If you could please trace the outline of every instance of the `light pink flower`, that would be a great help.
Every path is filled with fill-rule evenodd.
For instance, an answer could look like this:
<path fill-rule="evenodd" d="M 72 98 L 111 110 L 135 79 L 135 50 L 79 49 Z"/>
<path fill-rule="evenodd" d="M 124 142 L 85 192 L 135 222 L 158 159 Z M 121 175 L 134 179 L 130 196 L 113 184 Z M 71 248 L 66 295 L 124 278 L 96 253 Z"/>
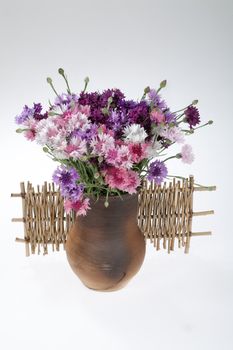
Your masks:
<path fill-rule="evenodd" d="M 97 154 L 95 155 L 101 156 L 106 155 L 108 151 L 114 147 L 114 138 L 111 136 L 107 134 L 102 133 L 98 135 L 98 136 L 91 140 L 90 146 L 92 147 L 92 154 Z"/>
<path fill-rule="evenodd" d="M 171 141 L 172 142 L 183 143 L 184 141 L 184 136 L 181 129 L 179 127 L 175 126 L 164 126 L 166 127 L 162 128 L 159 134 L 163 137 Z"/>
<path fill-rule="evenodd" d="M 70 213 L 72 209 L 73 210 L 75 211 L 77 216 L 81 215 L 85 216 L 86 214 L 88 209 L 90 209 L 89 200 L 90 202 L 89 198 L 85 198 L 84 200 L 80 200 L 74 203 L 69 200 L 65 200 L 64 203 L 65 212 Z"/>
<path fill-rule="evenodd" d="M 82 156 L 87 152 L 86 141 L 81 139 L 77 137 L 73 137 L 70 142 L 66 147 L 64 150 L 68 155 L 68 157 L 78 158 Z"/>
<path fill-rule="evenodd" d="M 127 168 L 128 169 L 132 167 L 133 163 L 132 158 L 131 160 L 131 155 L 129 151 L 129 148 L 125 145 L 123 145 L 119 147 L 118 154 L 118 161 L 119 167 Z"/>
<path fill-rule="evenodd" d="M 192 147 L 190 145 L 186 144 L 182 147 L 181 152 L 181 158 L 184 163 L 190 164 L 192 163 L 194 159 L 194 155 L 192 151 Z"/>
<path fill-rule="evenodd" d="M 165 116 L 161 113 L 154 109 L 151 113 L 150 115 L 150 119 L 155 122 L 160 123 L 164 122 L 165 120 Z"/>

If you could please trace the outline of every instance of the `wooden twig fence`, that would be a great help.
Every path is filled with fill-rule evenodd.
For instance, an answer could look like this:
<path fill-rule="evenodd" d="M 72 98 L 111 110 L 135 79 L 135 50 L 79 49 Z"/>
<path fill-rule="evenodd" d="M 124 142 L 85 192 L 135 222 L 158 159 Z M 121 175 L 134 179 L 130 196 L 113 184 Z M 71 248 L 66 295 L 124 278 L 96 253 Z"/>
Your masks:
<path fill-rule="evenodd" d="M 146 240 L 149 240 L 158 251 L 161 248 L 167 249 L 168 253 L 174 249 L 176 240 L 179 248 L 184 247 L 184 252 L 188 254 L 190 245 L 190 240 L 192 236 L 197 236 L 210 235 L 211 231 L 203 232 L 192 232 L 192 217 L 213 214 L 213 210 L 198 212 L 193 212 L 193 193 L 196 191 L 212 191 L 216 189 L 215 185 L 211 187 L 194 186 L 194 180 L 191 175 L 189 178 L 181 181 L 174 180 L 169 183 L 164 183 L 160 186 L 145 181 L 138 197 L 139 202 L 138 209 L 138 224 Z M 66 239 L 70 228 L 74 219 L 74 214 L 70 215 L 65 213 L 63 205 L 63 199 L 58 189 L 53 184 L 44 183 L 41 187 L 37 185 L 36 190 L 29 181 L 25 187 L 24 183 L 20 183 L 20 193 L 10 195 L 13 197 L 22 197 L 22 209 L 23 217 L 11 219 L 14 222 L 23 222 L 24 228 L 24 238 L 16 238 L 16 241 L 25 243 L 26 251 L 26 256 L 43 251 L 43 255 L 48 253 L 48 245 L 51 245 L 53 251 L 55 250 L 59 251 L 61 245 L 65 248 Z"/>

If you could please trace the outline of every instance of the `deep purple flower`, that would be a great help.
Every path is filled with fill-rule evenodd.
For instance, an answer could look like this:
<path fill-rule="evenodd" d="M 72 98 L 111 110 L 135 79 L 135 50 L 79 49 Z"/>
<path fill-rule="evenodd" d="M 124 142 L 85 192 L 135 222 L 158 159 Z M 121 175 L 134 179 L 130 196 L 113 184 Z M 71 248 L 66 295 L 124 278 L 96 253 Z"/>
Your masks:
<path fill-rule="evenodd" d="M 34 110 L 35 115 L 36 114 L 40 114 L 42 110 L 42 106 L 41 103 L 34 103 L 34 108 L 33 106 Z"/>
<path fill-rule="evenodd" d="M 109 116 L 102 112 L 104 108 L 109 107 L 109 112 L 110 112 L 114 109 L 118 110 L 120 107 L 124 98 L 124 94 L 118 89 L 109 89 L 102 92 L 103 93 L 97 92 L 87 93 L 81 92 L 78 102 L 82 105 L 86 105 L 90 106 L 90 118 L 93 122 L 106 124 L 108 117 Z M 112 101 L 108 107 L 110 96 L 112 99 Z"/>
<path fill-rule="evenodd" d="M 146 131 L 149 136 L 151 133 L 151 124 L 150 113 L 150 109 L 146 101 L 142 101 L 138 103 L 133 107 L 133 108 L 129 110 L 128 115 L 128 119 L 130 123 L 136 123 L 141 125 Z"/>
<path fill-rule="evenodd" d="M 185 111 L 184 113 L 185 115 L 185 120 L 189 125 L 191 129 L 193 127 L 200 123 L 200 121 L 199 112 L 197 108 L 193 106 L 189 106 Z"/>
<path fill-rule="evenodd" d="M 55 184 L 59 185 L 61 188 L 61 189 L 66 187 L 75 185 L 77 180 L 79 179 L 79 175 L 76 170 L 76 169 L 63 166 L 59 166 L 55 171 L 53 174 L 53 177 L 52 177 Z"/>
<path fill-rule="evenodd" d="M 166 177 L 168 173 L 166 165 L 165 166 L 164 162 L 157 160 L 156 160 L 150 164 L 149 169 L 149 173 L 147 177 L 149 181 L 153 181 L 154 180 L 157 185 L 160 185 L 161 183 Z"/>
<path fill-rule="evenodd" d="M 112 97 L 112 104 L 115 108 L 118 107 L 120 101 L 124 100 L 125 97 L 123 93 L 118 89 L 110 89 L 103 91 L 103 93 L 101 95 L 101 103 L 102 107 L 103 107 L 107 106 L 109 97 Z"/>

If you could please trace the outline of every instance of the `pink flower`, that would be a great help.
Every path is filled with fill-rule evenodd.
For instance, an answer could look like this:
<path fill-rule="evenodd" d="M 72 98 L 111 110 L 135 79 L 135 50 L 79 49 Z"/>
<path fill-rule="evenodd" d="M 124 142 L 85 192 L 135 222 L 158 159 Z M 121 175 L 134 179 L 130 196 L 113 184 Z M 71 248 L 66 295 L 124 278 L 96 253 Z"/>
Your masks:
<path fill-rule="evenodd" d="M 116 148 L 113 148 L 109 149 L 106 155 L 106 160 L 109 164 L 113 165 L 117 165 L 118 159 L 118 150 Z"/>
<path fill-rule="evenodd" d="M 105 180 L 107 184 L 108 184 L 110 188 L 115 188 L 120 190 L 125 191 L 131 194 L 136 192 L 137 188 L 140 184 L 140 179 L 137 173 L 131 170 L 123 169 L 124 168 L 109 167 L 105 172 Z"/>
<path fill-rule="evenodd" d="M 125 187 L 125 191 L 126 191 L 131 194 L 136 193 L 136 190 L 137 188 L 140 184 L 140 179 L 137 173 L 131 170 L 128 170 L 128 176 L 127 183 Z"/>
<path fill-rule="evenodd" d="M 184 163 L 190 164 L 192 163 L 194 159 L 194 155 L 192 151 L 192 147 L 190 145 L 186 144 L 182 147 L 181 152 L 181 158 Z"/>
<path fill-rule="evenodd" d="M 158 112 L 155 108 L 151 113 L 150 116 L 151 120 L 158 123 L 161 123 L 165 121 L 165 117 L 162 113 Z"/>
<path fill-rule="evenodd" d="M 85 216 L 87 212 L 88 209 L 90 209 L 89 202 L 89 198 L 85 198 L 84 200 L 80 200 L 76 202 L 72 202 L 69 200 L 65 200 L 64 203 L 65 212 L 70 213 L 71 210 L 73 210 L 75 211 L 77 216 L 81 215 Z"/>
<path fill-rule="evenodd" d="M 86 115 L 87 116 L 91 115 L 90 114 L 90 106 L 88 105 L 78 105 L 78 111 L 81 113 Z"/>

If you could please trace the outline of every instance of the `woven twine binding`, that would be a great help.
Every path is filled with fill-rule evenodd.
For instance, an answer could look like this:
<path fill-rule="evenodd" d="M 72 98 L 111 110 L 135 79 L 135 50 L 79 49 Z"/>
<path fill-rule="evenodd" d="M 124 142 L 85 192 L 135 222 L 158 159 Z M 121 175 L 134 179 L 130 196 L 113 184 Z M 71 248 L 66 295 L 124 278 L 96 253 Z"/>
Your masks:
<path fill-rule="evenodd" d="M 149 240 L 158 251 L 161 248 L 167 249 L 168 254 L 174 249 L 176 240 L 179 248 L 184 247 L 184 252 L 188 254 L 190 245 L 190 240 L 192 236 L 197 236 L 210 235 L 211 231 L 203 232 L 192 232 L 192 220 L 193 216 L 198 216 L 214 214 L 213 210 L 198 212 L 193 212 L 193 191 L 212 191 L 216 189 L 215 185 L 211 187 L 194 186 L 194 179 L 192 175 L 188 178 L 181 181 L 174 180 L 169 183 L 164 182 L 160 187 L 153 182 L 144 182 L 138 197 L 139 202 L 138 209 L 138 224 L 146 240 Z M 15 197 L 22 197 L 22 209 L 23 217 L 11 219 L 14 222 L 23 222 L 24 226 L 24 238 L 16 238 L 16 241 L 25 243 L 26 251 L 26 256 L 33 254 L 42 252 L 48 254 L 48 245 L 51 245 L 53 251 L 59 251 L 60 245 L 65 249 L 66 239 L 74 218 L 74 214 L 69 215 L 64 212 L 63 199 L 58 189 L 55 188 L 54 184 L 45 182 L 41 187 L 39 185 L 35 190 L 31 183 L 28 182 L 26 187 L 24 183 L 20 184 L 21 192 L 10 196 Z"/>

